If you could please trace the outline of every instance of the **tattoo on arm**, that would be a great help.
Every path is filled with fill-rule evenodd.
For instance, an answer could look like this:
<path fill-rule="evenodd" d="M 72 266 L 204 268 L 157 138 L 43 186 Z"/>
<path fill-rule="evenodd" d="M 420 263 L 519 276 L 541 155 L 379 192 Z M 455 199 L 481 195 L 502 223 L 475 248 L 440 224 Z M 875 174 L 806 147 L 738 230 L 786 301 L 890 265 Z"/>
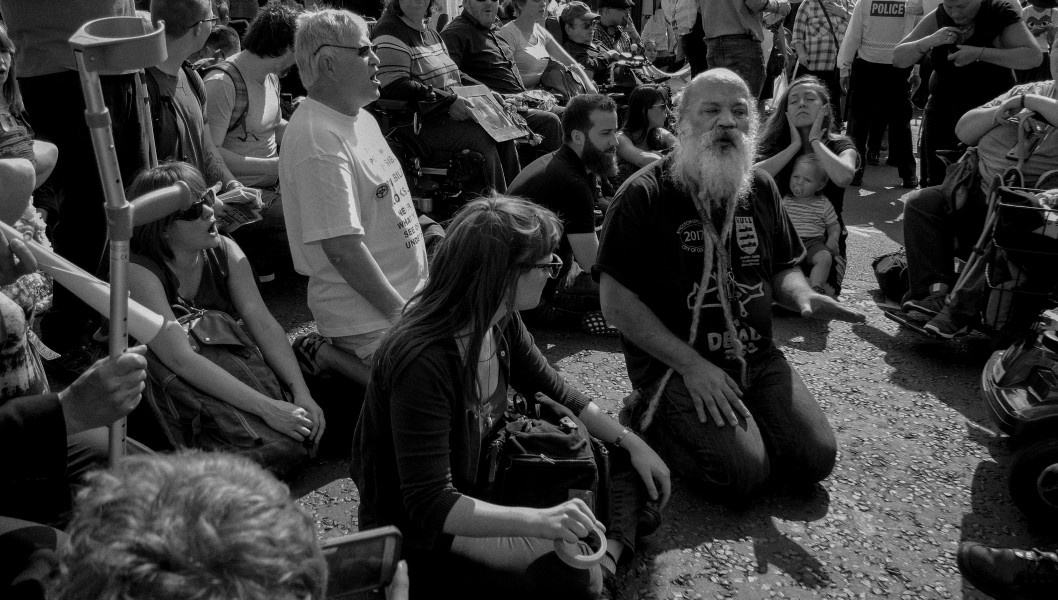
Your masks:
<path fill-rule="evenodd" d="M 204 175 L 208 184 L 213 184 L 219 181 L 224 182 L 224 166 L 221 158 L 210 151 L 205 151 L 204 164 L 205 171 Z"/>

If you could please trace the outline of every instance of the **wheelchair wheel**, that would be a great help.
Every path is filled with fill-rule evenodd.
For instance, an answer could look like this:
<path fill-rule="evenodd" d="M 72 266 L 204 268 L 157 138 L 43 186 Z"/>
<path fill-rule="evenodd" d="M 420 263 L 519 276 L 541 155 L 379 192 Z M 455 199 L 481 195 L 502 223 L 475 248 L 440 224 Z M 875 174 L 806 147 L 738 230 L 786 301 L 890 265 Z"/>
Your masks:
<path fill-rule="evenodd" d="M 1011 465 L 1009 477 L 1009 491 L 1015 504 L 1029 519 L 1037 523 L 1048 524 L 1058 523 L 1058 438 L 1046 438 L 1031 443 L 1017 452 Z"/>

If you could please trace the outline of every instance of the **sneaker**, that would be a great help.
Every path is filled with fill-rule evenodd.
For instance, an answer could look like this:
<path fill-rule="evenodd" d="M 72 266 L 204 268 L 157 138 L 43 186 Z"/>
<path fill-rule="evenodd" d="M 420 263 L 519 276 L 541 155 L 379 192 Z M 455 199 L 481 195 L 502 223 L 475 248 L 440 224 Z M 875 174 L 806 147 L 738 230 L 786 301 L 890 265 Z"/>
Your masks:
<path fill-rule="evenodd" d="M 865 160 L 867 165 L 875 165 L 875 166 L 880 164 L 880 152 L 875 151 L 875 152 L 868 151 Z"/>
<path fill-rule="evenodd" d="M 865 170 L 861 169 L 856 171 L 850 185 L 855 186 L 861 186 L 864 175 L 864 171 Z"/>
<path fill-rule="evenodd" d="M 1040 600 L 1053 597 L 1058 586 L 1058 556 L 1053 552 L 1043 552 L 1036 550 L 995 549 L 975 543 L 963 542 L 956 553 L 958 566 L 966 580 L 982 592 L 994 598 L 1016 598 L 1022 600 Z"/>
<path fill-rule="evenodd" d="M 904 312 L 909 312 L 916 311 L 932 317 L 937 315 L 946 305 L 947 291 L 934 291 L 924 298 L 905 301 L 901 307 Z"/>
<path fill-rule="evenodd" d="M 966 335 L 969 331 L 969 327 L 956 324 L 949 310 L 942 310 L 932 318 L 923 328 L 935 336 L 944 339 L 952 339 L 959 336 Z"/>
<path fill-rule="evenodd" d="M 906 189 L 915 189 L 919 187 L 919 180 L 917 176 L 911 175 L 910 177 L 906 177 L 902 178 L 902 187 Z"/>

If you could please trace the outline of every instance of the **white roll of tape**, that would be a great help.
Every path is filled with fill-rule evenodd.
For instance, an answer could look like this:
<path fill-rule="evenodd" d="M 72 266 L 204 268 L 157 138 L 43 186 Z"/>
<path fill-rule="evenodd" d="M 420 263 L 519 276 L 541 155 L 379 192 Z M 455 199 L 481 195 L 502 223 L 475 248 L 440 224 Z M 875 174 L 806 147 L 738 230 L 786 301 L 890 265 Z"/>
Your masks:
<path fill-rule="evenodd" d="M 574 543 L 570 543 L 563 540 L 554 540 L 555 552 L 563 562 L 572 567 L 580 569 L 588 569 L 600 563 L 605 555 L 607 547 L 604 532 L 595 527 L 592 533 L 589 533 L 589 538 L 596 538 L 599 548 L 592 554 L 586 555 L 581 552 L 581 544 L 589 543 L 584 540 Z"/>

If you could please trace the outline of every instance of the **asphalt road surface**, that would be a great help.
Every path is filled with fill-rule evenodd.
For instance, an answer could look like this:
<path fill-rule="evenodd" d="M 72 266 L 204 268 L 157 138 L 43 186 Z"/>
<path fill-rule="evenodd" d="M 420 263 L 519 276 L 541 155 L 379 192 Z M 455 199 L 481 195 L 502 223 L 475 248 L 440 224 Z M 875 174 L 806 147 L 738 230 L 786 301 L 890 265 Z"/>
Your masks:
<path fill-rule="evenodd" d="M 1012 450 L 994 426 L 980 397 L 978 379 L 991 345 L 979 334 L 951 342 L 935 342 L 899 327 L 881 315 L 870 260 L 902 244 L 902 191 L 895 167 L 869 167 L 863 188 L 850 188 L 845 206 L 850 264 L 841 301 L 868 314 L 866 324 L 827 323 L 776 314 L 775 338 L 826 411 L 839 441 L 840 452 L 834 473 L 806 497 L 766 496 L 750 506 L 730 508 L 695 495 L 677 480 L 662 528 L 643 542 L 630 566 L 621 570 L 621 598 L 900 598 L 984 598 L 960 577 L 953 554 L 961 541 L 977 541 L 996 546 L 1058 548 L 1058 539 L 1029 525 L 1010 501 L 1005 483 Z M 536 332 L 538 345 L 565 377 L 614 415 L 630 389 L 617 341 L 578 333 Z M 328 538 L 356 529 L 356 488 L 347 477 L 347 459 L 320 460 L 293 488 L 303 506 L 315 515 L 321 537 Z M 292 336 L 313 327 L 304 302 L 304 280 L 291 275 L 269 292 L 270 303 Z M 329 421 L 329 428 L 353 425 Z"/>

